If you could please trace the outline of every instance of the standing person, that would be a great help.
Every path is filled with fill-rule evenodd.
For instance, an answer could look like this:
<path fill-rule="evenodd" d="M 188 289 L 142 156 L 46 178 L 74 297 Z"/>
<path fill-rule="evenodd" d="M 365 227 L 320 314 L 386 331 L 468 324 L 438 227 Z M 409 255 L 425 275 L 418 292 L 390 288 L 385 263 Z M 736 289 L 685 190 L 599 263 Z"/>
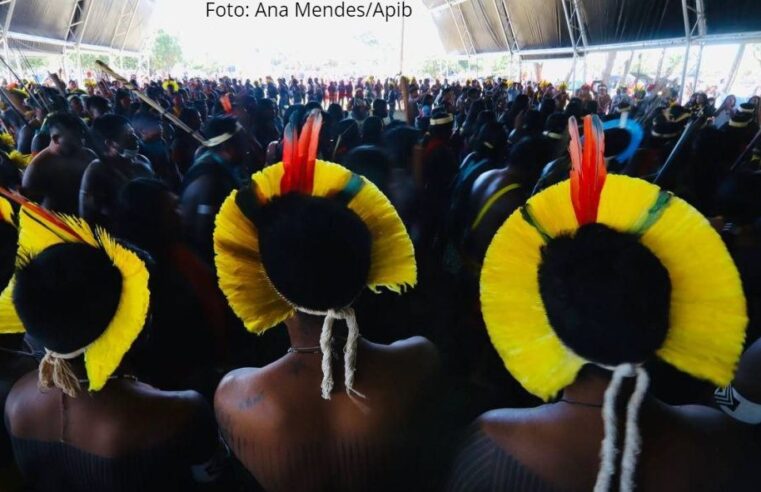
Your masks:
<path fill-rule="evenodd" d="M 31 489 L 51 492 L 177 490 L 195 490 L 196 480 L 209 480 L 208 463 L 218 450 L 216 425 L 207 404 L 196 392 L 165 392 L 140 382 L 130 374 L 130 350 L 149 320 L 149 273 L 145 261 L 135 252 L 123 246 L 102 229 L 92 230 L 85 222 L 70 216 L 62 220 L 29 203 L 21 211 L 22 244 L 25 256 L 16 273 L 12 296 L 3 296 L 2 321 L 3 332 L 20 322 L 31 338 L 45 349 L 38 371 L 27 374 L 15 384 L 5 404 L 5 418 L 20 471 Z"/>
<path fill-rule="evenodd" d="M 340 80 L 339 84 L 338 85 L 338 101 L 342 108 L 345 108 L 346 106 L 347 91 L 347 87 L 343 80 Z"/>
<path fill-rule="evenodd" d="M 737 270 L 721 239 L 704 217 L 687 203 L 644 181 L 605 172 L 601 124 L 596 116 L 585 117 L 583 153 L 575 118 L 570 119 L 572 178 L 539 193 L 505 222 L 489 247 L 481 274 L 481 306 L 491 341 L 514 377 L 529 391 L 547 401 L 562 391 L 560 401 L 535 408 L 495 410 L 479 417 L 453 468 L 448 490 L 610 491 L 655 490 L 684 491 L 753 490 L 758 450 L 716 410 L 697 406 L 672 408 L 648 393 L 649 377 L 644 365 L 657 356 L 688 374 L 722 385 L 729 384 L 742 349 L 747 321 L 745 297 Z"/>
<path fill-rule="evenodd" d="M 215 245 L 219 283 L 232 307 L 251 333 L 261 333 L 284 320 L 292 346 L 286 355 L 266 367 L 240 369 L 227 375 L 216 391 L 215 410 L 228 446 L 266 491 L 312 490 L 351 491 L 378 490 L 419 490 L 416 474 L 419 438 L 425 403 L 434 393 L 438 356 L 432 344 L 419 336 L 385 346 L 361 338 L 352 304 L 365 286 L 399 292 L 417 283 L 413 246 L 394 208 L 372 183 L 336 164 L 314 160 L 322 116 L 315 110 L 306 123 L 297 145 L 313 149 L 307 157 L 296 154 L 295 126 L 286 131 L 284 161 L 252 176 L 252 183 L 228 197 L 216 222 Z"/>
<path fill-rule="evenodd" d="M 735 113 L 736 109 L 736 97 L 730 94 L 725 98 L 720 107 L 716 112 L 714 116 L 714 125 L 716 128 L 720 128 L 730 120 L 731 120 Z"/>
<path fill-rule="evenodd" d="M 50 210 L 75 216 L 79 210 L 79 191 L 83 176 L 89 164 L 97 158 L 95 153 L 83 145 L 86 129 L 82 121 L 75 115 L 68 113 L 55 113 L 47 118 L 47 126 L 50 132 L 50 145 L 34 157 L 24 172 L 21 192 L 29 198 L 41 204 Z"/>
<path fill-rule="evenodd" d="M 602 115 L 606 115 L 610 112 L 612 105 L 612 100 L 605 85 L 600 85 L 598 88 L 597 100 L 598 104 L 598 114 Z"/>
<path fill-rule="evenodd" d="M 391 122 L 393 122 L 399 100 L 400 94 L 394 82 L 389 80 L 388 87 L 386 94 L 386 99 L 388 106 L 389 117 Z"/>

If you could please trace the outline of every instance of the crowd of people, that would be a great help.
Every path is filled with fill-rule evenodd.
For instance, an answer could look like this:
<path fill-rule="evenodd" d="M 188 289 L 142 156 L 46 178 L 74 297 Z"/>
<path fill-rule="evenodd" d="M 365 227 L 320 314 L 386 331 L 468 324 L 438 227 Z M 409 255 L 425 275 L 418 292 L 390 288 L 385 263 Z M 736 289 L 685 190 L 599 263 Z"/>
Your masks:
<path fill-rule="evenodd" d="M 0 123 L 0 394 L 5 417 L 0 433 L 0 490 L 71 491 L 367 491 L 692 491 L 757 490 L 761 413 L 761 156 L 760 99 L 727 97 L 720 106 L 700 92 L 680 106 L 677 92 L 661 87 L 609 90 L 598 80 L 573 92 L 562 84 L 515 82 L 497 77 L 463 81 L 373 77 L 331 81 L 313 78 L 116 80 L 106 78 L 64 82 L 55 77 L 45 86 L 22 81 L 3 85 Z"/>

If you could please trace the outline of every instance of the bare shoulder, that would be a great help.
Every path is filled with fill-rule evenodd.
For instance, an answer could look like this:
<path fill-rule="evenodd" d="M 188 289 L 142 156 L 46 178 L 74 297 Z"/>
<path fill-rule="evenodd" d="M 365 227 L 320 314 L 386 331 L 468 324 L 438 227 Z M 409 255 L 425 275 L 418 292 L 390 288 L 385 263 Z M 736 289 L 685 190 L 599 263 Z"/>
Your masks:
<path fill-rule="evenodd" d="M 98 159 L 98 158 L 95 152 L 89 148 L 85 147 L 83 147 L 80 152 L 80 154 L 83 160 L 88 162 L 89 163 L 90 163 Z"/>
<path fill-rule="evenodd" d="M 431 341 L 424 337 L 420 336 L 416 336 L 405 339 L 396 341 L 388 346 L 398 355 L 407 359 L 415 361 L 420 364 L 420 368 L 428 368 L 432 370 L 438 369 L 440 362 L 439 352 L 437 347 Z"/>
<path fill-rule="evenodd" d="M 15 419 L 16 416 L 22 416 L 28 413 L 29 403 L 36 398 L 39 391 L 30 391 L 30 389 L 36 389 L 37 371 L 35 370 L 21 377 L 13 386 L 6 400 L 5 411 L 6 416 L 10 419 Z"/>
<path fill-rule="evenodd" d="M 476 422 L 483 431 L 503 429 L 507 430 L 515 428 L 522 425 L 539 423 L 545 419 L 550 413 L 547 406 L 541 406 L 532 408 L 507 408 L 497 409 L 486 412 L 477 418 Z"/>
<path fill-rule="evenodd" d="M 222 411 L 228 413 L 233 410 L 239 409 L 241 401 L 245 402 L 248 397 L 252 394 L 262 393 L 267 384 L 264 375 L 265 370 L 258 368 L 241 368 L 232 371 L 225 375 L 219 384 L 215 393 L 214 400 L 214 408 L 218 415 Z"/>
<path fill-rule="evenodd" d="M 473 188 L 473 192 L 476 193 L 485 189 L 489 187 L 490 184 L 501 177 L 502 171 L 501 169 L 493 169 L 483 173 L 474 181 Z"/>
<path fill-rule="evenodd" d="M 49 148 L 45 148 L 32 158 L 32 159 L 27 167 L 27 171 L 30 167 L 38 165 L 45 162 L 51 155 Z"/>

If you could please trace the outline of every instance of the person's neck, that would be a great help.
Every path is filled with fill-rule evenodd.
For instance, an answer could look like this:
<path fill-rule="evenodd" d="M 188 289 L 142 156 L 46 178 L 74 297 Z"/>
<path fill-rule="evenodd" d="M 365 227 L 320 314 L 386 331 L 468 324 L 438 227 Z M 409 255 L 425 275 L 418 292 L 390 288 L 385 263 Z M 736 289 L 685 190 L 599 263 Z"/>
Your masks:
<path fill-rule="evenodd" d="M 290 341 L 291 346 L 297 348 L 316 347 L 320 345 L 320 337 L 324 320 L 323 316 L 315 316 L 297 312 L 294 316 L 285 321 Z"/>
<path fill-rule="evenodd" d="M 601 405 L 604 403 L 605 393 L 610 383 L 612 374 L 601 370 L 597 370 L 583 369 L 577 378 L 575 382 L 563 390 L 562 399 L 569 402 L 597 405 Z M 634 388 L 635 378 L 624 378 L 619 393 L 617 401 L 619 405 L 623 403 L 627 402 Z"/>

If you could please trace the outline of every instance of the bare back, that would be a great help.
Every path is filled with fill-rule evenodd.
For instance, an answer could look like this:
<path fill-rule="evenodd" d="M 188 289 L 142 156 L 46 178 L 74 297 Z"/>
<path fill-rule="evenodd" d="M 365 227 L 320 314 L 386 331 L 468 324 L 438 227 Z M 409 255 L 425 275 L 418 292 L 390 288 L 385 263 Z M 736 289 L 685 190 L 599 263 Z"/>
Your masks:
<path fill-rule="evenodd" d="M 706 407 L 695 406 L 671 407 L 651 398 L 643 407 L 639 423 L 642 440 L 642 451 L 638 461 L 636 479 L 638 490 L 653 491 L 690 491 L 757 490 L 748 484 L 748 464 L 758 463 L 758 450 L 733 425 L 718 412 Z M 529 473 L 555 490 L 588 491 L 593 489 L 600 464 L 600 448 L 604 432 L 600 409 L 588 407 L 571 407 L 563 402 L 530 409 L 515 410 L 511 409 L 497 410 L 484 414 L 477 422 L 480 432 Z"/>
<path fill-rule="evenodd" d="M 334 378 L 337 383 L 330 400 L 323 400 L 320 392 L 321 370 L 319 354 L 289 354 L 263 369 L 242 369 L 228 374 L 218 388 L 215 399 L 215 408 L 222 431 L 235 454 L 266 490 L 334 491 L 347 490 L 405 490 L 405 483 L 414 489 L 414 484 L 404 481 L 391 487 L 389 480 L 406 479 L 403 468 L 410 464 L 412 445 L 418 445 L 414 432 L 416 420 L 434 387 L 438 368 L 436 349 L 427 340 L 418 337 L 384 346 L 362 340 L 359 344 L 355 389 L 366 396 L 349 399 L 342 384 L 341 361 L 334 361 Z"/>
<path fill-rule="evenodd" d="M 85 389 L 75 398 L 66 397 L 56 388 L 40 391 L 37 386 L 37 370 L 18 380 L 8 397 L 5 409 L 6 420 L 18 463 L 26 479 L 39 488 L 47 490 L 80 490 L 88 484 L 99 490 L 111 490 L 106 484 L 121 480 L 119 490 L 134 490 L 127 484 L 142 480 L 176 486 L 191 480 L 193 466 L 203 464 L 213 456 L 217 448 L 216 427 L 209 407 L 196 392 L 164 392 L 142 383 L 126 379 L 111 380 L 99 393 L 88 393 Z"/>
<path fill-rule="evenodd" d="M 72 214 L 78 214 L 79 192 L 83 176 L 89 164 L 98 157 L 90 149 L 82 148 L 75 154 L 71 156 L 59 155 L 47 148 L 34 157 L 25 171 L 22 183 L 22 189 L 28 197 L 40 203 L 47 208 L 61 213 Z"/>

